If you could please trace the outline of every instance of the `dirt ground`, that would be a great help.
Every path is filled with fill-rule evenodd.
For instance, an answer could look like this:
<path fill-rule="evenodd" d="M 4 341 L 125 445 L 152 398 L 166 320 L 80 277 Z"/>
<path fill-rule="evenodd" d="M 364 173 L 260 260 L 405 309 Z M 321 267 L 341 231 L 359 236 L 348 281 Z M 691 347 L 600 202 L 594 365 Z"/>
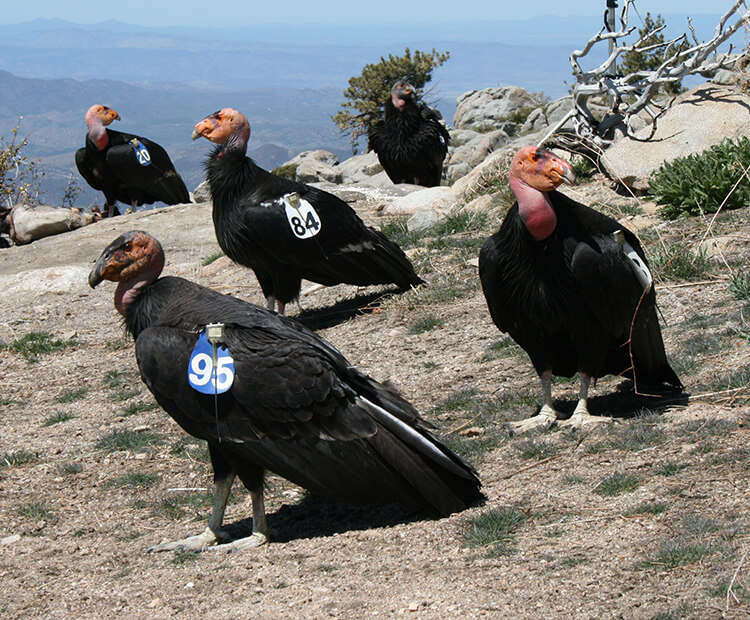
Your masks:
<path fill-rule="evenodd" d="M 31 361 L 5 346 L 0 352 L 0 614 L 4 618 L 597 618 L 750 618 L 750 481 L 748 474 L 750 408 L 748 401 L 750 307 L 729 294 L 726 265 L 749 265 L 750 208 L 720 218 L 712 232 L 721 248 L 714 271 L 694 283 L 662 283 L 658 288 L 666 345 L 687 388 L 683 399 L 632 398 L 616 378 L 601 379 L 591 399 L 592 412 L 614 416 L 614 423 L 578 432 L 555 429 L 530 436 L 509 436 L 501 424 L 534 414 L 539 383 L 524 353 L 506 343 L 489 318 L 471 259 L 456 250 L 411 250 L 416 263 L 425 267 L 426 288 L 374 301 L 376 295 L 345 286 L 315 291 L 302 297 L 303 315 L 354 364 L 381 381 L 390 378 L 456 448 L 477 465 L 487 498 L 487 504 L 435 521 L 395 508 L 351 508 L 322 502 L 276 476 L 268 476 L 267 505 L 273 542 L 255 551 L 147 554 L 148 546 L 202 531 L 210 510 L 211 473 L 202 444 L 192 442 L 158 406 L 138 378 L 132 343 L 125 337 L 112 301 L 114 284 L 90 290 L 85 279 L 99 252 L 121 232 L 139 227 L 161 239 L 169 263 L 165 271 L 260 304 L 263 300 L 252 274 L 222 258 L 204 267 L 203 260 L 217 251 L 208 205 L 186 205 L 123 216 L 26 246 L 0 250 L 0 344 L 9 345 L 30 333 L 47 332 L 69 346 Z M 507 536 L 472 546 L 469 535 L 481 517 L 506 511 L 521 519 Z M 238 483 L 225 519 L 237 532 L 250 529 L 251 500 Z M 657 225 L 662 234 L 691 238 L 705 230 L 706 222 Z M 553 388 L 563 410 L 573 411 L 577 385 L 563 380 Z M 449 283 L 462 285 L 458 294 L 439 296 Z M 127 436 L 143 440 L 126 446 L 110 440 Z M 361 204 L 361 213 L 374 218 L 371 202 Z M 498 222 L 475 234 L 486 237 Z M 612 480 L 624 483 L 608 495 Z M 352 299 L 365 308 L 350 312 Z"/>

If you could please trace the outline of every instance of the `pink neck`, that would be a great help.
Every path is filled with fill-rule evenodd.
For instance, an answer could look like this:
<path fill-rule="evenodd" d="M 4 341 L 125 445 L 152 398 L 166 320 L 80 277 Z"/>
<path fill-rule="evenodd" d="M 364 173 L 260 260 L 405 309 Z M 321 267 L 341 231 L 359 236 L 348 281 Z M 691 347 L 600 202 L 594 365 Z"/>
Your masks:
<path fill-rule="evenodd" d="M 509 182 L 519 206 L 519 216 L 529 232 L 538 242 L 550 236 L 556 227 L 556 215 L 547 192 L 540 191 L 532 187 L 514 175 L 510 175 Z"/>
<path fill-rule="evenodd" d="M 226 144 L 225 150 L 234 149 L 246 152 L 250 134 L 250 129 L 248 124 L 244 124 L 235 130 L 230 136 Z"/>
<path fill-rule="evenodd" d="M 162 252 L 153 257 L 148 266 L 135 277 L 126 281 L 120 281 L 115 292 L 114 303 L 117 310 L 121 315 L 125 316 L 130 305 L 137 297 L 141 289 L 151 284 L 159 277 L 164 265 L 164 256 Z"/>
<path fill-rule="evenodd" d="M 86 122 L 88 130 L 88 135 L 90 139 L 95 145 L 98 150 L 103 150 L 108 144 L 108 136 L 106 128 L 98 117 L 88 117 L 87 115 Z"/>

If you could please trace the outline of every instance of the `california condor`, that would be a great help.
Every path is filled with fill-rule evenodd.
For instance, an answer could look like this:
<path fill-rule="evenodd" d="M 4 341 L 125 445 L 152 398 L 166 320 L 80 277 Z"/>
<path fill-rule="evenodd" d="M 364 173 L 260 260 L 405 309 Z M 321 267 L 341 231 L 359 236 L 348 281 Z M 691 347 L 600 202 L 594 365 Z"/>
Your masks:
<path fill-rule="evenodd" d="M 175 169 L 166 151 L 158 144 L 146 138 L 106 128 L 115 120 L 120 120 L 119 114 L 114 110 L 103 105 L 94 105 L 86 113 L 87 134 L 85 147 L 76 151 L 75 160 L 79 172 L 91 187 L 104 193 L 105 197 L 104 216 L 119 214 L 116 201 L 126 203 L 134 209 L 138 206 L 159 201 L 169 205 L 190 202 L 190 196 L 182 179 Z"/>
<path fill-rule="evenodd" d="M 587 402 L 590 380 L 609 374 L 632 378 L 636 386 L 666 384 L 678 389 L 683 386 L 668 362 L 657 317 L 655 291 L 644 252 L 637 237 L 615 220 L 573 200 L 554 190 L 563 182 L 573 183 L 575 176 L 568 162 L 541 148 L 527 146 L 517 152 L 510 167 L 509 181 L 516 198 L 499 231 L 484 242 L 479 255 L 479 274 L 492 319 L 500 330 L 509 334 L 528 354 L 542 382 L 542 406 L 537 416 L 514 425 L 517 431 L 548 425 L 559 418 L 552 404 L 551 385 L 553 375 L 570 377 L 579 372 L 581 376 L 579 400 L 572 418 L 560 423 L 575 426 L 604 419 L 588 414 Z"/>
<path fill-rule="evenodd" d="M 368 132 L 368 150 L 374 151 L 388 176 L 394 183 L 408 183 L 430 187 L 440 185 L 444 161 L 450 140 L 449 133 L 441 122 L 442 117 L 438 111 L 427 106 L 417 98 L 416 91 L 412 85 L 404 81 L 399 81 L 393 86 L 390 96 L 384 104 L 384 118 L 371 127 Z"/>
<path fill-rule="evenodd" d="M 253 534 L 223 546 L 230 549 L 259 546 L 268 540 L 263 494 L 264 471 L 269 470 L 321 496 L 351 504 L 400 504 L 436 515 L 449 515 L 481 499 L 480 482 L 472 467 L 433 437 L 415 409 L 390 386 L 381 384 L 361 373 L 325 340 L 292 319 L 178 277 L 160 277 L 165 256 L 158 241 L 143 231 L 131 231 L 117 238 L 102 252 L 88 278 L 93 288 L 104 279 L 118 282 L 114 302 L 135 342 L 135 351 L 141 377 L 157 401 L 187 433 L 207 441 L 216 485 L 213 509 L 205 532 L 180 541 L 158 545 L 151 550 L 199 549 L 225 541 L 222 525 L 225 506 L 235 475 L 249 489 L 253 504 Z M 205 349 L 217 324 L 225 326 L 216 350 Z"/>
<path fill-rule="evenodd" d="M 270 310 L 275 306 L 282 315 L 285 305 L 298 297 L 302 278 L 328 286 L 344 283 L 362 286 L 393 283 L 404 289 L 423 283 L 402 250 L 380 232 L 366 225 L 349 205 L 332 194 L 311 186 L 274 175 L 260 168 L 246 154 L 251 125 L 237 109 L 225 108 L 200 121 L 194 128 L 192 139 L 203 137 L 217 144 L 205 163 L 213 204 L 213 220 L 219 246 L 233 261 L 251 268 L 255 273 Z"/>

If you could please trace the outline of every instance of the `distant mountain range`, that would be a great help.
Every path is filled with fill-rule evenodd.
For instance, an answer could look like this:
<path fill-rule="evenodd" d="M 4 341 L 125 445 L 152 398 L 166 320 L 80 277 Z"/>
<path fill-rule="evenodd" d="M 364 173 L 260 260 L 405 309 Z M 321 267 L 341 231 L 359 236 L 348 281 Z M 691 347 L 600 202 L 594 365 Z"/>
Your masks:
<path fill-rule="evenodd" d="M 450 60 L 436 71 L 427 98 L 451 122 L 457 96 L 466 91 L 500 85 L 517 85 L 555 98 L 566 93 L 571 76 L 568 58 L 571 50 L 582 46 L 600 27 L 601 19 L 588 17 L 548 18 L 490 23 L 420 24 L 395 24 L 391 26 L 260 25 L 231 29 L 187 28 L 148 28 L 116 22 L 82 25 L 53 19 L 0 27 L 0 135 L 7 136 L 22 115 L 21 134 L 29 134 L 28 156 L 42 160 L 46 203 L 59 204 L 70 170 L 75 171 L 72 153 L 84 143 L 84 113 L 92 103 L 105 103 L 119 111 L 123 119 L 117 128 L 147 136 L 165 146 L 191 190 L 203 178 L 200 161 L 208 150 L 207 142 L 191 143 L 189 136 L 194 123 L 220 107 L 236 107 L 247 115 L 252 125 L 251 153 L 263 167 L 274 167 L 302 150 L 324 148 L 344 157 L 352 152 L 330 119 L 343 101 L 342 93 L 350 77 L 360 73 L 364 64 L 378 62 L 381 56 L 403 54 L 404 48 L 452 52 Z M 710 37 L 719 16 L 694 16 L 693 25 L 700 38 Z M 673 31 L 686 29 L 685 16 L 665 16 Z M 102 198 L 89 191 L 81 197 L 81 204 Z M 604 47 L 590 58 L 592 65 L 603 61 Z"/>

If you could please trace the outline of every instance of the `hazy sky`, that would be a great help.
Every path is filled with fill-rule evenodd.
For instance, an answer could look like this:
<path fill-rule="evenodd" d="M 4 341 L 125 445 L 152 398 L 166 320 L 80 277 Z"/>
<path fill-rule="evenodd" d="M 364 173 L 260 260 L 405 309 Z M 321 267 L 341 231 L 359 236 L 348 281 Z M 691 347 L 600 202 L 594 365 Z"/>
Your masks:
<path fill-rule="evenodd" d="M 40 18 L 59 18 L 78 23 L 93 23 L 113 19 L 123 22 L 149 26 L 238 26 L 260 23 L 291 23 L 320 22 L 336 24 L 383 22 L 406 23 L 418 21 L 435 21 L 521 19 L 544 15 L 601 15 L 606 5 L 606 0 L 539 0 L 532 2 L 513 0 L 370 0 L 363 2 L 356 0 L 264 0 L 221 0 L 217 2 L 202 0 L 126 0 L 122 2 L 39 0 L 4 2 L 0 23 L 18 23 Z M 700 13 L 720 14 L 731 6 L 731 0 L 720 0 L 716 3 L 703 0 L 639 0 L 635 6 L 641 14 Z"/>

